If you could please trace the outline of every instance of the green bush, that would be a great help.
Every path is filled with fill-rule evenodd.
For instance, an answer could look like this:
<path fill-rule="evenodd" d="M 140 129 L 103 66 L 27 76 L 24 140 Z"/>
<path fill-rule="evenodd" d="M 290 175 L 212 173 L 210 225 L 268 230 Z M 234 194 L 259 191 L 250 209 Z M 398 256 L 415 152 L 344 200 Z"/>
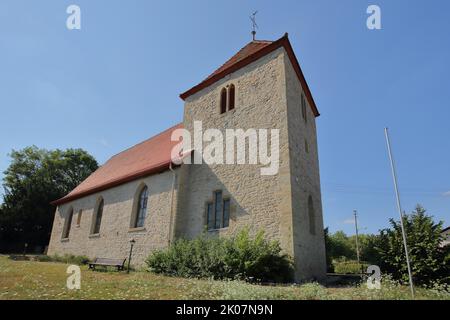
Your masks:
<path fill-rule="evenodd" d="M 428 215 L 423 207 L 417 205 L 416 209 L 409 215 L 403 216 L 403 223 L 407 237 L 407 241 L 412 272 L 414 283 L 418 285 L 428 285 L 435 283 L 450 284 L 450 266 L 446 260 L 448 249 L 439 247 L 443 237 L 441 233 L 443 222 L 436 223 L 433 219 L 433 217 Z M 376 248 L 380 256 L 380 267 L 382 272 L 391 274 L 393 279 L 401 281 L 404 283 L 408 283 L 408 274 L 400 221 L 396 221 L 391 218 L 390 223 L 392 228 L 381 230 Z"/>
<path fill-rule="evenodd" d="M 258 233 L 254 238 L 250 237 L 248 229 L 245 229 L 233 237 L 229 238 L 208 237 L 205 233 L 193 240 L 179 239 L 170 248 L 152 253 L 146 261 L 150 271 L 167 275 L 185 277 L 223 279 L 233 279 L 260 282 L 287 282 L 292 280 L 293 270 L 290 258 L 286 255 L 281 253 L 279 242 L 265 240 L 263 232 Z"/>
<path fill-rule="evenodd" d="M 35 260 L 41 262 L 51 262 L 52 260 L 53 259 L 49 256 L 45 255 L 39 255 L 35 257 Z"/>
<path fill-rule="evenodd" d="M 339 259 L 333 260 L 333 264 L 335 273 L 342 274 L 359 274 L 363 272 L 364 273 L 368 266 L 368 264 L 363 262 L 362 261 L 359 265 L 357 261 L 353 260 L 349 260 L 343 258 Z"/>

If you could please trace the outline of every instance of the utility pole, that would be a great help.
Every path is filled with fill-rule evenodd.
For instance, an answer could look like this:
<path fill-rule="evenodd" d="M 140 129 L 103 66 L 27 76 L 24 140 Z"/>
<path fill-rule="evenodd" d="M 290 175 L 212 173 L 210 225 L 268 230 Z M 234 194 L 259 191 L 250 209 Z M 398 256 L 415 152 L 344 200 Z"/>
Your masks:
<path fill-rule="evenodd" d="M 406 234 L 403 221 L 403 213 L 401 205 L 398 187 L 397 178 L 394 161 L 391 148 L 389 135 L 388 128 L 385 128 L 385 134 L 387 145 L 389 157 L 391 165 L 392 174 L 396 197 L 398 212 L 399 210 L 401 228 L 406 259 L 409 278 L 411 294 L 414 300 L 414 288 L 412 274 L 410 264 L 407 242 Z"/>
<path fill-rule="evenodd" d="M 357 212 L 358 211 L 354 210 L 354 218 L 356 234 L 356 247 L 357 261 L 359 266 L 360 266 L 362 272 L 362 267 L 360 261 L 359 244 L 358 235 L 359 237 L 358 231 L 357 216 Z"/>

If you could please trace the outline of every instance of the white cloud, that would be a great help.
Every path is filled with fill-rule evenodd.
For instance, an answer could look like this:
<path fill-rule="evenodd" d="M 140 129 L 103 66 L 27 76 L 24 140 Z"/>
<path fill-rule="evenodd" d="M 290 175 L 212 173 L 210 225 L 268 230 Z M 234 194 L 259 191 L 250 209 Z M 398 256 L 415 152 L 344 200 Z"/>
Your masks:
<path fill-rule="evenodd" d="M 349 224 L 354 225 L 354 219 L 346 219 L 348 220 L 344 220 L 343 223 L 345 224 Z"/>
<path fill-rule="evenodd" d="M 450 191 L 446 191 L 448 192 L 444 192 L 443 195 L 445 197 L 450 197 Z"/>

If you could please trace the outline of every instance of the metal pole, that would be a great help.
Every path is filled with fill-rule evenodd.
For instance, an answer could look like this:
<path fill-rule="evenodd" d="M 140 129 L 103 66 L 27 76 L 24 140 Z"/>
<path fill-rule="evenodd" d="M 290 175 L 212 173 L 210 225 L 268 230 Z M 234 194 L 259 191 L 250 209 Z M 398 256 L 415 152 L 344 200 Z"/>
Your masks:
<path fill-rule="evenodd" d="M 394 185 L 396 197 L 398 211 L 399 211 L 401 227 L 404 247 L 407 264 L 409 278 L 411 293 L 414 300 L 414 288 L 412 274 L 410 264 L 407 242 L 406 234 L 403 221 L 403 212 L 401 206 L 400 198 L 398 189 L 397 178 L 394 161 L 391 148 L 389 135 L 388 128 L 385 128 L 385 133 L 391 167 Z"/>
<path fill-rule="evenodd" d="M 362 272 L 362 267 L 360 261 L 359 245 L 358 236 L 359 236 L 358 233 L 357 215 L 357 212 L 358 211 L 354 210 L 354 219 L 355 223 L 356 237 L 356 245 L 357 261 L 359 266 L 360 266 Z"/>
<path fill-rule="evenodd" d="M 28 243 L 25 243 L 24 245 L 24 249 L 23 256 L 25 257 L 26 256 L 27 246 L 28 248 Z"/>

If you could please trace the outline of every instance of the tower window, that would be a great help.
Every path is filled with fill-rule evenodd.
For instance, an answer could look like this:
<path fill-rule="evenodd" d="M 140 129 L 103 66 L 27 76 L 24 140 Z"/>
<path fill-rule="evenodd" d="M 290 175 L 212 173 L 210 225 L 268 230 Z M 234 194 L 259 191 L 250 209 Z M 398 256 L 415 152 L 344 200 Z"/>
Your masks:
<path fill-rule="evenodd" d="M 213 207 L 213 203 L 211 202 L 209 203 L 207 203 L 207 224 L 208 230 L 211 230 L 215 229 L 215 220 Z"/>
<path fill-rule="evenodd" d="M 305 151 L 308 155 L 309 151 L 309 146 L 307 140 L 306 139 L 304 140 L 305 146 Z"/>
<path fill-rule="evenodd" d="M 215 229 L 220 229 L 222 225 L 223 204 L 222 201 L 222 191 L 216 191 L 214 196 L 215 200 Z"/>
<path fill-rule="evenodd" d="M 220 96 L 220 114 L 233 110 L 235 107 L 235 88 L 234 84 L 230 84 L 229 86 L 222 88 Z"/>
<path fill-rule="evenodd" d="M 223 228 L 225 228 L 229 226 L 230 208 L 230 199 L 224 199 L 223 202 Z"/>
<path fill-rule="evenodd" d="M 214 194 L 214 201 L 206 203 L 206 210 L 207 226 L 208 230 L 215 230 L 228 227 L 229 226 L 230 212 L 230 199 L 226 198 L 224 200 L 222 191 L 215 191 Z"/>
<path fill-rule="evenodd" d="M 306 124 L 307 121 L 307 117 L 306 102 L 305 98 L 303 94 L 301 94 L 301 108 L 303 120 L 304 120 Z"/>
<path fill-rule="evenodd" d="M 222 114 L 226 112 L 227 108 L 227 92 L 226 88 L 223 88 L 221 92 L 220 105 L 220 113 Z"/>
<path fill-rule="evenodd" d="M 315 221 L 315 214 L 314 210 L 313 201 L 311 196 L 309 196 L 308 199 L 308 210 L 309 222 L 309 226 L 310 234 L 314 235 L 316 234 Z"/>
<path fill-rule="evenodd" d="M 233 110 L 235 106 L 235 87 L 232 83 L 229 88 L 229 105 L 228 110 Z"/>

